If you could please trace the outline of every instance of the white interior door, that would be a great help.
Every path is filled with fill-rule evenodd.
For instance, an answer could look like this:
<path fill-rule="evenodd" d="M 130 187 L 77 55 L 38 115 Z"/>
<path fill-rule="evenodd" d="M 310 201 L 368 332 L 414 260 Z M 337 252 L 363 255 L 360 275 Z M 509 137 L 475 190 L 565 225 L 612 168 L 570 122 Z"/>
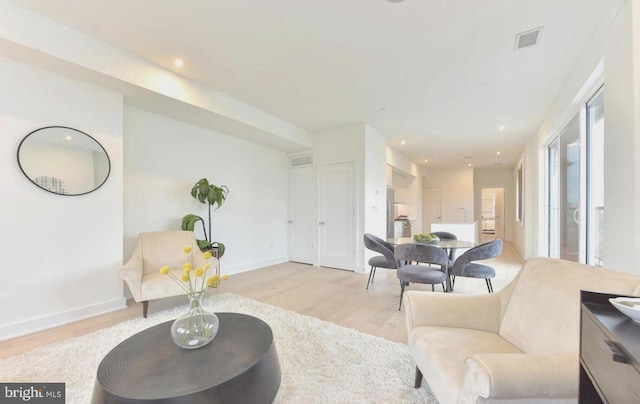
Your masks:
<path fill-rule="evenodd" d="M 288 243 L 289 259 L 291 261 L 312 264 L 313 260 L 314 234 L 314 207 L 315 197 L 313 177 L 313 171 L 311 167 L 293 169 L 289 171 Z"/>
<path fill-rule="evenodd" d="M 501 239 L 505 240 L 505 216 L 504 193 L 504 189 L 501 188 L 496 191 L 495 196 L 495 237 Z"/>
<path fill-rule="evenodd" d="M 422 228 L 424 233 L 431 232 L 431 224 L 436 223 L 442 223 L 442 188 L 423 188 L 423 205 Z"/>
<path fill-rule="evenodd" d="M 354 163 L 341 163 L 337 164 L 320 165 L 318 169 L 318 257 L 320 266 L 351 270 L 355 270 L 355 170 Z"/>

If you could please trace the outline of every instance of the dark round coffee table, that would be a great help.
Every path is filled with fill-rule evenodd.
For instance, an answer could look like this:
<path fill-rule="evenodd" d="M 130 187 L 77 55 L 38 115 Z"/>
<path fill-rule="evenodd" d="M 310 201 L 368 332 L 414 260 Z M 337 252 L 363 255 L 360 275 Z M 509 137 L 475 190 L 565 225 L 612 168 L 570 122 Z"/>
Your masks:
<path fill-rule="evenodd" d="M 121 343 L 108 353 L 99 365 L 92 399 L 92 403 L 205 403 L 271 403 L 277 394 L 281 380 L 281 372 L 271 328 L 264 321 L 248 315 L 233 313 L 216 313 L 220 321 L 220 329 L 214 340 L 202 348 L 191 350 L 181 349 L 172 342 L 170 331 L 173 321 L 166 322 L 137 333 Z"/>

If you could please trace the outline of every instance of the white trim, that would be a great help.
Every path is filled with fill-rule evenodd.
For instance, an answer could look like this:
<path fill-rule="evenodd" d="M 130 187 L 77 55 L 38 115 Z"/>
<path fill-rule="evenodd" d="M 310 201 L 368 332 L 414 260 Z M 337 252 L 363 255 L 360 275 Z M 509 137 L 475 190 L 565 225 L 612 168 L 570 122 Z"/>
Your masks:
<path fill-rule="evenodd" d="M 99 303 L 51 315 L 5 325 L 0 327 L 0 341 L 6 340 L 28 334 L 60 326 L 96 316 L 126 308 L 126 300 L 124 297 L 113 300 Z"/>
<path fill-rule="evenodd" d="M 222 273 L 231 275 L 245 272 L 282 263 L 289 262 L 288 256 L 279 256 L 263 260 L 246 263 L 239 265 L 227 267 L 225 266 L 222 267 Z"/>

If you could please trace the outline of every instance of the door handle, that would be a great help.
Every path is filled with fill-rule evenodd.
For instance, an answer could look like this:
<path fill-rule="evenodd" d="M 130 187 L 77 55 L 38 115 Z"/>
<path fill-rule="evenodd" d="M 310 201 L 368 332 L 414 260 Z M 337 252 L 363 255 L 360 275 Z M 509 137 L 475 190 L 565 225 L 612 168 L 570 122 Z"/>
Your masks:
<path fill-rule="evenodd" d="M 292 220 L 288 220 L 287 222 L 288 224 L 292 224 L 294 222 Z"/>
<path fill-rule="evenodd" d="M 324 225 L 327 223 L 323 221 L 321 221 L 317 223 L 320 225 Z"/>

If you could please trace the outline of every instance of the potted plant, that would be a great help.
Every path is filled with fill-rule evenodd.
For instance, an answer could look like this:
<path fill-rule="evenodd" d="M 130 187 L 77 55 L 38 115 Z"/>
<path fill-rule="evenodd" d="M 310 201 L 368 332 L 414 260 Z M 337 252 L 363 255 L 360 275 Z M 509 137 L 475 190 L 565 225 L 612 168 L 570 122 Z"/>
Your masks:
<path fill-rule="evenodd" d="M 191 196 L 200 202 L 208 205 L 208 233 L 205 227 L 205 223 L 202 217 L 194 214 L 188 214 L 182 218 L 182 229 L 185 230 L 193 231 L 198 222 L 202 223 L 205 240 L 196 240 L 199 247 L 203 252 L 217 249 L 219 258 L 223 256 L 225 251 L 225 244 L 212 241 L 211 220 L 212 213 L 223 205 L 229 192 L 228 187 L 224 185 L 218 187 L 214 184 L 210 184 L 206 178 L 202 178 L 191 188 Z"/>

